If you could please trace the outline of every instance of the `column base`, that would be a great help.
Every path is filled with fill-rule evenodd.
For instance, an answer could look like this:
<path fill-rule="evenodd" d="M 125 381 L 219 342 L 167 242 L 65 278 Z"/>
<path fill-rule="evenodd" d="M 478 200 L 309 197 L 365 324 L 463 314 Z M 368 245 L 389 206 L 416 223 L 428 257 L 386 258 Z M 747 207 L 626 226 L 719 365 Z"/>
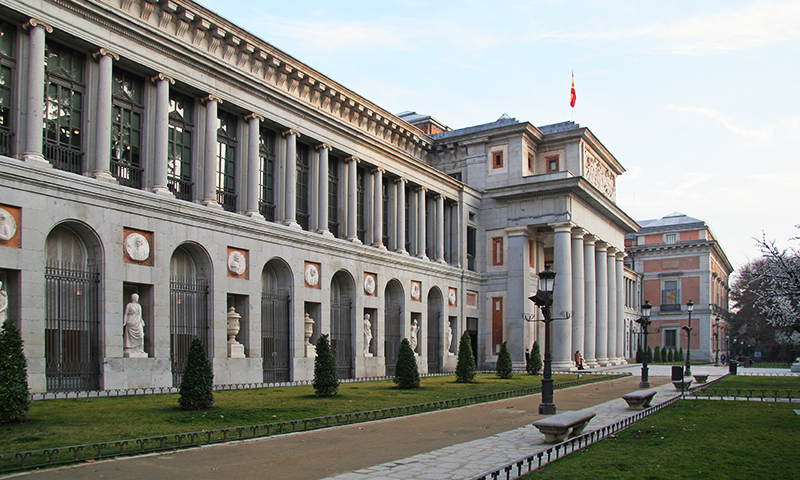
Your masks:
<path fill-rule="evenodd" d="M 604 367 L 613 366 L 608 358 L 598 358 L 597 361 L 600 367 Z"/>
<path fill-rule="evenodd" d="M 326 228 L 322 228 L 324 229 L 319 229 L 318 228 L 317 233 L 325 237 L 335 238 L 334 237 L 334 235 Z"/>
<path fill-rule="evenodd" d="M 405 255 L 409 255 L 409 252 L 407 251 L 403 248 L 399 249 L 396 249 L 395 252 L 399 254 Z"/>
<path fill-rule="evenodd" d="M 251 218 L 264 221 L 266 220 L 265 218 L 259 211 L 255 210 L 256 211 L 245 211 L 244 215 Z"/>
<path fill-rule="evenodd" d="M 417 257 L 423 260 L 429 260 L 429 257 L 426 256 L 428 255 L 422 254 L 418 255 L 417 256 Z"/>
<path fill-rule="evenodd" d="M 109 183 L 118 184 L 118 181 L 111 175 L 109 171 L 98 170 L 92 173 L 92 177 L 99 181 Z"/>
<path fill-rule="evenodd" d="M 165 186 L 154 186 L 151 190 L 151 192 L 161 196 L 174 198 L 174 194 Z"/>
<path fill-rule="evenodd" d="M 24 152 L 21 159 L 25 162 L 48 168 L 52 168 L 52 165 L 49 161 L 45 159 L 41 153 L 33 152 Z"/>
<path fill-rule="evenodd" d="M 373 243 L 372 246 L 375 247 L 380 250 L 387 251 L 387 249 L 385 245 L 381 242 L 376 242 L 378 243 Z"/>
<path fill-rule="evenodd" d="M 598 368 L 599 366 L 598 362 L 596 360 L 592 359 L 593 360 L 585 360 L 584 364 L 585 362 L 586 367 L 591 368 Z"/>
<path fill-rule="evenodd" d="M 211 208 L 221 210 L 223 209 L 221 205 L 214 199 L 205 199 L 201 201 L 201 205 Z"/>
<path fill-rule="evenodd" d="M 284 225 L 285 225 L 291 228 L 298 229 L 302 229 L 302 226 L 295 220 L 287 220 L 289 221 L 284 221 Z"/>
<path fill-rule="evenodd" d="M 362 244 L 361 240 L 357 237 L 348 237 L 347 240 L 355 244 L 359 244 L 358 245 Z"/>
<path fill-rule="evenodd" d="M 554 370 L 558 369 L 559 370 L 571 370 L 575 368 L 574 362 L 570 361 L 563 361 L 559 362 L 557 361 L 553 361 L 552 364 L 552 369 Z"/>
<path fill-rule="evenodd" d="M 442 259 L 437 259 L 436 262 L 437 263 L 445 265 L 447 265 L 447 262 L 443 259 L 445 258 L 440 258 Z"/>

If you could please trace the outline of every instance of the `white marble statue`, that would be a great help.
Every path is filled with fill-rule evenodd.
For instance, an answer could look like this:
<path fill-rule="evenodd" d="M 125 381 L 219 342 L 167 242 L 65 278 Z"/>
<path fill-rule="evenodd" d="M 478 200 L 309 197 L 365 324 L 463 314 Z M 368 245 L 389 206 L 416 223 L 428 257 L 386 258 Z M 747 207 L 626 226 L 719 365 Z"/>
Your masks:
<path fill-rule="evenodd" d="M 0 324 L 6 320 L 7 316 L 8 303 L 7 292 L 3 288 L 3 284 L 4 283 L 0 282 Z"/>
<path fill-rule="evenodd" d="M 419 328 L 417 320 L 413 320 L 411 325 L 410 332 L 410 336 L 409 340 L 412 351 L 416 353 L 418 341 L 417 336 Z"/>
<path fill-rule="evenodd" d="M 451 349 L 453 336 L 453 332 L 451 324 L 451 322 L 447 320 L 446 325 L 445 339 L 446 347 L 446 351 L 448 354 L 452 354 Z"/>
<path fill-rule="evenodd" d="M 363 322 L 364 336 L 364 357 L 371 357 L 370 346 L 373 335 L 371 329 L 370 314 L 365 314 Z"/>
<path fill-rule="evenodd" d="M 124 315 L 124 357 L 148 357 L 144 350 L 144 325 L 141 306 L 138 302 L 139 298 L 138 294 L 131 294 L 131 301 L 126 305 Z"/>

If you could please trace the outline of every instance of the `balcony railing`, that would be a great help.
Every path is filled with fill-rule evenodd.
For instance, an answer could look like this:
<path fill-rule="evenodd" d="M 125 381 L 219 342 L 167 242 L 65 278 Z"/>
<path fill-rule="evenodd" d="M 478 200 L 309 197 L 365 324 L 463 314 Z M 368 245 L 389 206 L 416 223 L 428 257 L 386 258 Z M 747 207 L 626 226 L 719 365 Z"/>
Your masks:
<path fill-rule="evenodd" d="M 11 156 L 12 152 L 12 142 L 14 134 L 8 130 L 4 129 L 0 129 L 0 155 L 7 156 Z"/>
<path fill-rule="evenodd" d="M 192 201 L 193 195 L 193 182 L 186 180 L 173 177 L 168 177 L 168 189 L 174 194 L 177 199 L 188 201 Z"/>
<path fill-rule="evenodd" d="M 236 212 L 236 204 L 237 194 L 229 191 L 217 190 L 217 200 L 224 210 L 231 212 Z"/>
<path fill-rule="evenodd" d="M 110 163 L 111 175 L 116 178 L 120 185 L 140 189 L 142 184 L 142 174 L 143 168 L 112 158 Z"/>
<path fill-rule="evenodd" d="M 83 152 L 78 150 L 47 142 L 44 142 L 43 149 L 43 156 L 57 169 L 78 174 L 82 174 L 82 160 Z"/>
<path fill-rule="evenodd" d="M 275 217 L 275 205 L 264 201 L 259 201 L 259 212 L 264 216 L 267 221 L 274 221 Z"/>

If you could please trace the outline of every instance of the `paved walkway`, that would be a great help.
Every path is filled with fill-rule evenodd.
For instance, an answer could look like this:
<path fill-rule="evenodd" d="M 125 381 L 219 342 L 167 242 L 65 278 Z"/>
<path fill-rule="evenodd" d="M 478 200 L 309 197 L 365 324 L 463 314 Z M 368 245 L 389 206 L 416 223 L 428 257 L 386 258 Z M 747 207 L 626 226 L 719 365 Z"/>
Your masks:
<path fill-rule="evenodd" d="M 543 416 L 538 415 L 539 394 L 455 409 L 314 431 L 222 445 L 210 446 L 170 453 L 111 460 L 18 475 L 34 479 L 83 480 L 87 478 L 108 478 L 138 480 L 142 478 L 177 479 L 190 478 L 200 480 L 227 477 L 237 480 L 273 478 L 290 479 L 309 479 L 332 478 L 339 480 L 384 479 L 457 479 L 470 478 L 546 448 L 543 436 L 530 424 Z M 627 407 L 621 396 L 638 388 L 640 365 L 611 368 L 631 372 L 634 376 L 617 380 L 555 391 L 555 402 L 559 412 L 588 409 L 598 414 L 587 427 L 587 432 L 615 422 L 635 413 Z M 651 366 L 650 381 L 657 393 L 654 402 L 659 403 L 678 393 L 669 382 L 669 366 Z M 711 380 L 727 372 L 725 367 L 693 366 L 693 373 L 709 373 Z M 747 373 L 755 373 L 757 369 L 747 369 Z M 774 368 L 763 373 L 775 373 Z"/>

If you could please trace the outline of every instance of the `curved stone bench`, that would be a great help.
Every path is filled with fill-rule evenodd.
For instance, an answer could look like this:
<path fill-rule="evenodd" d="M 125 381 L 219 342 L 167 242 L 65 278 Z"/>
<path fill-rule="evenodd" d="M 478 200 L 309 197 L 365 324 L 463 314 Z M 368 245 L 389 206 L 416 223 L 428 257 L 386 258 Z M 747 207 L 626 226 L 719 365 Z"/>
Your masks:
<path fill-rule="evenodd" d="M 675 389 L 681 391 L 682 389 L 687 390 L 690 388 L 691 384 L 693 381 L 691 378 L 687 379 L 683 378 L 685 379 L 682 381 L 677 380 L 672 382 Z"/>
<path fill-rule="evenodd" d="M 581 434 L 584 429 L 591 419 L 596 415 L 594 412 L 572 411 L 559 414 L 533 422 L 533 424 L 539 431 L 545 435 L 545 443 L 559 443 L 563 441 L 568 437 L 571 438 Z"/>
<path fill-rule="evenodd" d="M 635 410 L 641 410 L 650 407 L 653 397 L 658 393 L 654 390 L 650 390 L 646 391 L 638 391 L 627 394 L 622 397 L 627 403 L 629 408 Z"/>
<path fill-rule="evenodd" d="M 692 376 L 694 377 L 694 379 L 699 383 L 706 383 L 708 379 L 709 374 L 696 374 Z"/>

